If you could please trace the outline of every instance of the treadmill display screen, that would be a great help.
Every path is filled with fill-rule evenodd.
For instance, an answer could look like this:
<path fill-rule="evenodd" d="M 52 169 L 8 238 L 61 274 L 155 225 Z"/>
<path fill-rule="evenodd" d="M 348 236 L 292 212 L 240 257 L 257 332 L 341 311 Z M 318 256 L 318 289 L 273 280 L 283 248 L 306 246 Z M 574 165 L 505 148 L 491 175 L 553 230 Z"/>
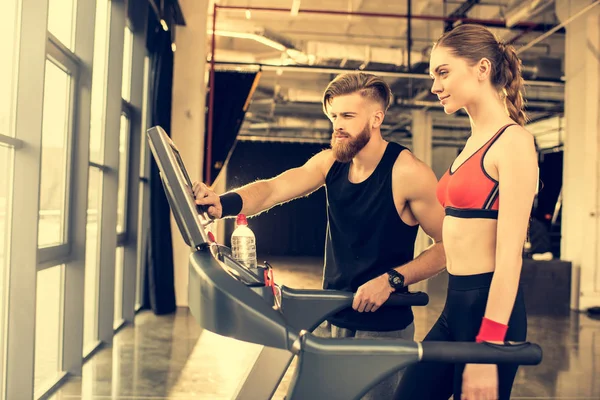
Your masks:
<path fill-rule="evenodd" d="M 177 148 L 166 133 L 161 127 L 157 126 L 148 129 L 149 146 L 159 169 L 166 196 L 178 226 L 187 245 L 195 248 L 209 242 L 205 228 L 211 220 L 206 213 L 199 213 L 194 197 L 192 182 L 186 169 L 182 158 Z"/>

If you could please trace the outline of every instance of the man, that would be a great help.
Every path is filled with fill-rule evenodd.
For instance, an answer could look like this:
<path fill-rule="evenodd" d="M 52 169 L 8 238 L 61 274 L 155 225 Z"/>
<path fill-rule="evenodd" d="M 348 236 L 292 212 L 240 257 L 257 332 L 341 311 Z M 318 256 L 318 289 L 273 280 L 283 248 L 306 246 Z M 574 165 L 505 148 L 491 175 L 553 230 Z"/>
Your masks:
<path fill-rule="evenodd" d="M 308 195 L 325 184 L 327 195 L 327 229 L 323 288 L 356 292 L 351 309 L 343 310 L 331 318 L 314 333 L 334 337 L 377 337 L 413 340 L 414 332 L 413 315 L 410 307 L 382 306 L 393 291 L 405 291 L 407 286 L 437 274 L 446 266 L 441 236 L 444 211 L 435 196 L 437 180 L 431 169 L 415 157 L 405 147 L 383 140 L 380 129 L 392 97 L 390 87 L 379 77 L 364 73 L 348 73 L 336 77 L 328 86 L 323 97 L 323 110 L 333 123 L 332 148 L 318 153 L 300 167 L 291 169 L 271 179 L 258 181 L 218 196 L 203 184 L 195 182 L 194 189 L 197 204 L 209 206 L 208 213 L 215 219 L 239 214 L 254 215 L 290 200 Z M 365 398 L 382 399 L 391 398 L 401 375 L 397 374 L 375 386 Z M 436 243 L 413 260 L 415 240 L 419 224 Z"/>

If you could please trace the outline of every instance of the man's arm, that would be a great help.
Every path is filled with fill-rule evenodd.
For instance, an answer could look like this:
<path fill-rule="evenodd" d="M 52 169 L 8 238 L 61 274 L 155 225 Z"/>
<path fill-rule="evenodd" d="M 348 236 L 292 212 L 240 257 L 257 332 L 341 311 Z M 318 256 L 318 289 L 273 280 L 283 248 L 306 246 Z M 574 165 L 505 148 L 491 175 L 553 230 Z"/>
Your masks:
<path fill-rule="evenodd" d="M 437 199 L 436 195 L 437 179 L 430 167 L 425 164 L 408 152 L 404 152 L 405 160 L 399 159 L 399 163 L 404 161 L 400 167 L 397 181 L 402 182 L 402 189 L 403 195 L 411 212 L 425 233 L 434 240 L 434 244 L 424 251 L 416 258 L 410 262 L 395 269 L 405 277 L 405 285 L 413 284 L 436 275 L 447 267 L 442 240 L 442 227 L 445 211 Z"/>
<path fill-rule="evenodd" d="M 325 182 L 326 175 L 334 160 L 331 150 L 325 150 L 315 155 L 302 166 L 288 170 L 271 179 L 257 181 L 234 190 L 233 191 L 241 196 L 243 205 L 241 212 L 249 216 L 256 215 L 271 208 L 276 205 L 281 204 L 299 197 L 308 195 L 322 186 Z M 221 218 L 223 210 L 219 196 L 205 185 L 197 182 L 193 185 L 197 205 L 209 205 L 208 214 L 215 218 Z"/>
<path fill-rule="evenodd" d="M 432 170 L 408 151 L 403 151 L 397 159 L 392 173 L 393 181 L 401 184 L 393 185 L 394 199 L 400 205 L 408 208 L 426 234 L 433 238 L 435 243 L 409 263 L 394 268 L 404 276 L 404 284 L 409 285 L 434 276 L 444 269 L 446 264 L 444 249 L 441 241 L 442 237 L 442 225 L 445 212 L 436 197 L 437 180 Z M 359 287 L 353 301 L 352 308 L 360 312 L 374 312 L 388 299 L 393 290 L 389 283 L 389 273 L 384 273 Z"/>

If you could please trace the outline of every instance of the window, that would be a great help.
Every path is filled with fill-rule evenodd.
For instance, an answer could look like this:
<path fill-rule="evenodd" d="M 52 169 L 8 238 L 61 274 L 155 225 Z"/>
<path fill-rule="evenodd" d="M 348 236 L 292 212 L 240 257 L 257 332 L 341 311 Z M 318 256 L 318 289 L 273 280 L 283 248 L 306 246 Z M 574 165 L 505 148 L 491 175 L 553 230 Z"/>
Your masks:
<path fill-rule="evenodd" d="M 126 232 L 126 217 L 127 213 L 129 158 L 130 128 L 130 110 L 132 74 L 133 50 L 133 33 L 127 25 L 124 29 L 123 63 L 122 74 L 122 89 L 121 93 L 123 101 L 123 112 L 121 116 L 120 125 L 119 158 L 118 202 L 117 234 Z"/>
<path fill-rule="evenodd" d="M 104 128 L 103 124 L 104 116 L 104 106 L 106 98 L 106 93 L 108 37 L 110 19 L 109 14 L 110 9 L 108 0 L 97 0 L 96 7 L 96 11 L 93 66 L 91 110 L 90 133 L 90 161 L 99 164 L 103 164 L 103 136 Z"/>
<path fill-rule="evenodd" d="M 114 319 L 113 328 L 116 329 L 120 326 L 123 321 L 123 283 L 124 261 L 124 247 L 117 247 L 116 251 L 115 272 L 114 302 Z"/>
<path fill-rule="evenodd" d="M 130 28 L 126 26 L 125 28 L 124 37 L 123 65 L 122 80 L 122 98 L 127 102 L 131 102 L 131 90 L 132 74 L 133 40 L 133 34 Z"/>
<path fill-rule="evenodd" d="M 10 233 L 9 229 L 10 225 L 10 206 L 12 182 L 13 162 L 13 150 L 0 144 L 0 322 L 4 308 L 3 297 L 4 279 L 5 272 L 8 265 L 8 253 L 10 238 Z M 0 339 L 2 336 L 1 329 L 0 331 Z"/>
<path fill-rule="evenodd" d="M 85 266 L 84 305 L 84 324 L 83 355 L 84 357 L 95 348 L 98 338 L 98 329 L 97 325 L 98 315 L 98 300 L 99 264 L 98 256 L 99 244 L 100 208 L 102 189 L 101 171 L 95 167 L 89 167 L 88 200 L 87 222 L 86 229 L 86 255 Z"/>
<path fill-rule="evenodd" d="M 0 393 L 4 392 L 4 382 L 5 372 L 4 358 L 6 326 L 4 322 L 7 305 L 6 298 L 6 289 L 9 275 L 10 257 L 9 251 L 11 242 L 11 208 L 13 187 L 14 157 L 14 144 L 1 139 L 15 137 L 14 123 L 15 111 L 15 96 L 17 81 L 20 17 L 20 8 L 21 2 L 17 0 L 2 1 L 3 18 L 0 28 L 0 54 L 2 54 L 2 61 L 0 65 L 0 103 Z"/>
<path fill-rule="evenodd" d="M 144 273 L 146 258 L 145 252 L 146 246 L 146 234 L 145 229 L 146 223 L 141 219 L 146 218 L 145 211 L 146 195 L 145 190 L 146 186 L 146 182 L 140 182 L 139 185 L 138 212 L 138 236 L 139 234 L 136 262 L 136 276 L 135 299 L 135 310 L 141 309 L 144 302 L 144 293 L 143 289 L 144 281 Z"/>
<path fill-rule="evenodd" d="M 55 383 L 57 375 L 60 371 L 62 347 L 63 295 L 64 264 L 38 271 L 37 275 L 35 341 L 35 373 L 34 390 L 35 394 L 45 392 L 49 386 Z"/>
<path fill-rule="evenodd" d="M 3 18 L 0 27 L 0 54 L 2 54 L 2 61 L 0 65 L 0 101 L 0 135 L 10 136 L 14 136 L 13 122 L 14 114 L 14 96 L 17 81 L 16 75 L 18 60 L 18 32 L 20 16 L 20 1 L 14 0 L 3 0 L 2 5 Z"/>
<path fill-rule="evenodd" d="M 4 360 L 4 346 L 5 330 L 4 317 L 7 304 L 5 300 L 6 294 L 5 289 L 8 279 L 9 263 L 9 250 L 11 238 L 11 207 L 12 189 L 13 163 L 14 150 L 0 144 L 0 360 Z M 3 388 L 4 367 L 4 363 L 0 361 L 0 393 Z"/>
<path fill-rule="evenodd" d="M 73 50 L 73 43 L 76 8 L 76 0 L 49 0 L 48 9 L 48 31 L 53 35 L 64 45 L 69 49 Z"/>
<path fill-rule="evenodd" d="M 118 188 L 117 219 L 117 233 L 124 233 L 126 230 L 127 200 L 128 170 L 129 156 L 128 158 L 129 147 L 130 125 L 128 117 L 125 115 L 121 115 L 120 128 L 119 153 L 119 165 Z"/>
<path fill-rule="evenodd" d="M 96 0 L 93 68 L 91 100 L 90 141 L 90 154 L 89 159 L 92 164 L 89 168 L 87 221 L 86 230 L 86 250 L 84 296 L 84 324 L 83 353 L 84 357 L 94 350 L 98 342 L 99 292 L 99 261 L 101 221 L 102 209 L 104 146 L 104 114 L 106 98 L 107 66 L 110 5 L 108 0 Z"/>
<path fill-rule="evenodd" d="M 96 0 L 91 4 L 81 0 L 45 0 L 41 6 L 20 0 L 2 0 L 3 21 L 0 25 L 0 162 L 0 398 L 46 397 L 48 389 L 60 383 L 69 371 L 77 370 L 82 359 L 103 339 L 108 340 L 114 322 L 123 323 L 123 314 L 129 318 L 130 310 L 123 308 L 123 302 L 129 304 L 133 295 L 133 256 L 135 249 L 132 243 L 124 241 L 127 228 L 128 187 L 139 182 L 128 176 L 132 153 L 137 164 L 138 140 L 131 142 L 133 125 L 138 133 L 138 84 L 142 71 L 132 56 L 138 42 L 125 24 L 127 7 L 110 0 Z M 143 6 L 136 15 L 141 27 L 148 17 Z M 16 334 L 8 336 L 3 325 L 5 320 Z M 24 378 L 30 377 L 23 385 L 3 385 Z M 90 51 L 94 52 L 92 65 L 86 65 Z M 120 244 L 115 243 L 115 232 L 118 228 Z M 122 78 L 119 60 L 124 55 Z M 115 262 L 98 262 L 116 256 Z M 105 309 L 115 299 L 115 309 Z M 117 85 L 121 77 L 123 81 L 121 93 Z M 114 293 L 108 287 L 115 283 Z M 106 105 L 117 104 L 117 109 Z M 116 321 L 111 321 L 114 310 Z"/>
<path fill-rule="evenodd" d="M 46 68 L 44 90 L 42 142 L 41 183 L 38 240 L 39 247 L 61 244 L 66 242 L 67 210 L 67 190 L 69 182 L 69 136 L 71 116 L 71 76 L 53 62 L 46 60 Z"/>
<path fill-rule="evenodd" d="M 144 255 L 148 218 L 146 212 L 148 197 L 147 191 L 148 185 L 146 177 L 149 162 L 147 159 L 149 152 L 146 133 L 148 123 L 149 75 L 149 58 L 147 55 L 144 59 L 143 88 L 142 99 L 141 127 L 142 126 L 140 145 L 139 188 L 138 211 L 138 248 L 136 268 L 136 293 L 135 310 L 140 309 L 143 303 L 144 292 L 143 289 L 144 281 L 145 253 Z"/>

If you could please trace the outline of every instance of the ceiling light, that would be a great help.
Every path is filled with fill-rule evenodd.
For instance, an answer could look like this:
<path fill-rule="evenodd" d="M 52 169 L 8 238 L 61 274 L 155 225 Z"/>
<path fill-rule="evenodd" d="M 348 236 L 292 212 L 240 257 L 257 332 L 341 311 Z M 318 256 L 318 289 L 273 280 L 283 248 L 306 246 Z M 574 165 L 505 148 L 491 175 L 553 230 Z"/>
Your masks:
<path fill-rule="evenodd" d="M 215 33 L 216 36 L 231 37 L 245 39 L 251 39 L 273 48 L 280 51 L 284 51 L 287 50 L 287 47 L 273 40 L 257 34 L 244 32 L 225 31 L 221 30 L 216 30 Z M 212 34 L 211 29 L 206 33 Z"/>
<path fill-rule="evenodd" d="M 293 0 L 290 12 L 293 17 L 297 16 L 299 12 L 301 0 Z"/>

